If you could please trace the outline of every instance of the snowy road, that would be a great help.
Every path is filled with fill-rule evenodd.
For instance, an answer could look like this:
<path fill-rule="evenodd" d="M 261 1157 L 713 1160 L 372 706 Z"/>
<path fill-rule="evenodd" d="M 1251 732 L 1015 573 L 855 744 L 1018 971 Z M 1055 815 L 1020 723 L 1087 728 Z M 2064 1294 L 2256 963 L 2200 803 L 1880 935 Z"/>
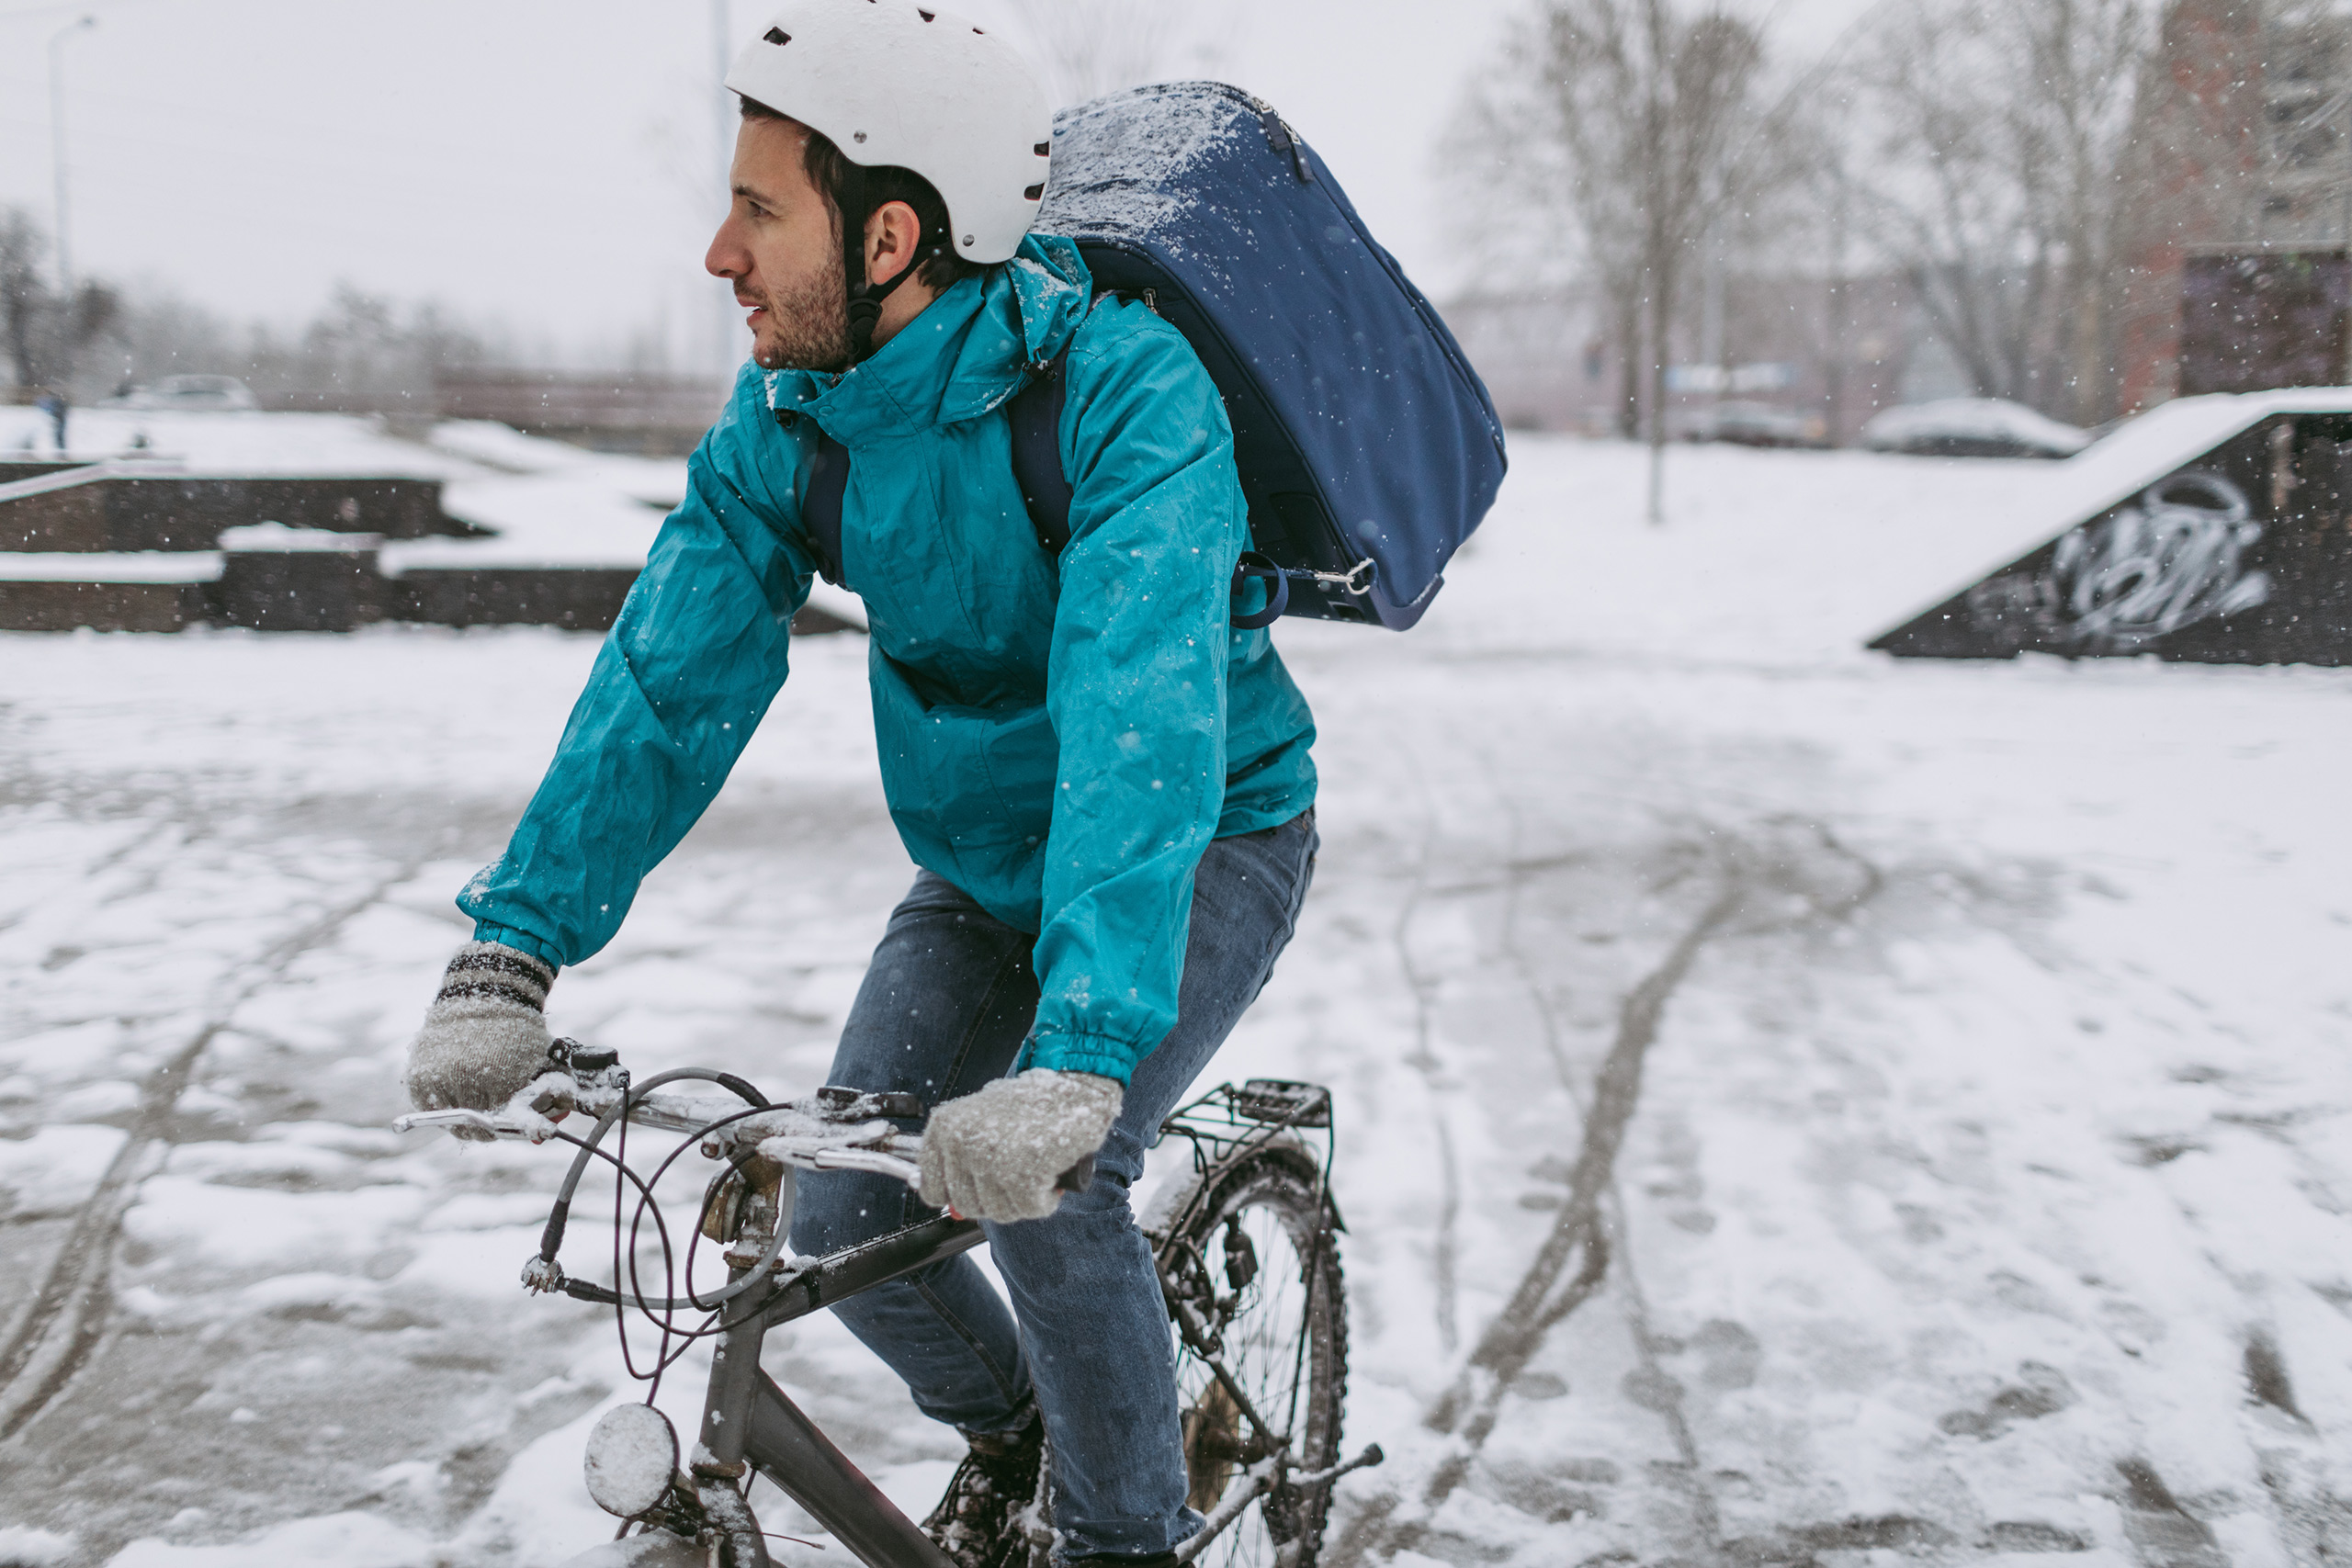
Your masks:
<path fill-rule="evenodd" d="M 1219 1069 L 1323 1079 L 1338 1091 L 1353 1341 L 1348 1434 L 1393 1456 L 1347 1484 L 1328 1561 L 1886 1565 L 2029 1555 L 2162 1568 L 2337 1562 L 2352 1550 L 2352 740 L 2346 672 L 2093 664 L 1891 665 L 1858 645 L 1994 558 L 2041 467 L 1705 450 L 1677 454 L 1671 525 L 1640 528 L 1632 451 L 1522 439 L 1504 504 L 1411 637 L 1286 626 L 1282 639 L 1322 719 L 1324 856 L 1298 940 Z M 541 1563 L 607 1534 L 577 1482 L 584 1426 L 626 1388 L 607 1317 L 514 1288 L 556 1175 L 551 1153 L 396 1139 L 394 1066 L 461 927 L 448 899 L 526 798 L 594 648 L 584 637 L 384 630 L 355 637 L 0 637 L 0 1563 Z M 700 1060 L 781 1086 L 816 1082 L 880 921 L 910 874 L 875 788 L 858 638 L 804 643 L 793 683 L 717 808 L 650 884 L 619 942 L 557 986 L 558 1027 L 619 1043 L 641 1070 Z M 830 1321 L 772 1338 L 771 1370 L 904 1505 L 927 1506 L 957 1450 Z"/>

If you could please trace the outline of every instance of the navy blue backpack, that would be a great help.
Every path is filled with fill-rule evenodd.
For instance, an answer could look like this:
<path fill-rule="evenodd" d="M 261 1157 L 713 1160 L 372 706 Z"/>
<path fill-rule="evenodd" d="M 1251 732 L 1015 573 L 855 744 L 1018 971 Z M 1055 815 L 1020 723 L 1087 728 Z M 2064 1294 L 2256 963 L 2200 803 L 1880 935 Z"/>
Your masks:
<path fill-rule="evenodd" d="M 1099 289 L 1137 298 L 1182 331 L 1218 388 L 1228 413 L 1254 547 L 1236 570 L 1236 596 L 1250 578 L 1268 583 L 1266 605 L 1234 624 L 1261 626 L 1285 614 L 1409 628 L 1434 600 L 1446 562 L 1489 510 L 1506 468 L 1502 427 L 1485 389 L 1434 310 L 1369 233 L 1321 162 L 1269 107 L 1230 85 L 1190 82 L 1134 88 L 1057 114 L 1048 186 L 1035 230 L 1073 239 Z M 1014 466 L 1042 545 L 1055 553 L 1068 541 L 1070 487 L 1062 472 L 1057 438 L 1064 387 L 1056 363 L 1011 403 Z M 821 553 L 837 561 L 846 453 L 820 449 L 806 510 Z"/>

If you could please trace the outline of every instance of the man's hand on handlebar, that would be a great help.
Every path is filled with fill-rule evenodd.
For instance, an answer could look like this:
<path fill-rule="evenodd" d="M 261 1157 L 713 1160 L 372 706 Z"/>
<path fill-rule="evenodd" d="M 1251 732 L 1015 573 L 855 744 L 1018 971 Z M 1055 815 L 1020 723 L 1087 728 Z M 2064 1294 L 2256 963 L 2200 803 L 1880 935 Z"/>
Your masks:
<path fill-rule="evenodd" d="M 899 1131 L 899 1122 L 922 1114 L 915 1097 L 828 1086 L 801 1101 L 764 1106 L 749 1086 L 722 1075 L 690 1069 L 648 1080 L 659 1092 L 633 1092 L 615 1054 L 566 1040 L 553 1042 L 502 1105 L 435 1105 L 396 1120 L 399 1130 L 438 1129 L 469 1140 L 507 1139 L 539 1144 L 558 1135 L 555 1123 L 575 1110 L 598 1119 L 616 1110 L 626 1094 L 630 1123 L 699 1135 L 705 1156 L 718 1160 L 754 1152 L 777 1163 L 816 1171 L 855 1169 L 890 1176 L 961 1218 L 1009 1222 L 1049 1216 L 1066 1193 L 1083 1191 L 1091 1181 L 1095 1156 L 1122 1107 L 1123 1086 L 1099 1076 L 1035 1068 L 938 1108 L 921 1136 Z M 675 1078 L 713 1083 L 750 1098 L 716 1099 L 667 1087 Z"/>
<path fill-rule="evenodd" d="M 538 958 L 499 942 L 467 942 L 449 964 L 440 989 L 409 1050 L 403 1078 L 413 1104 L 424 1111 L 466 1109 L 486 1112 L 503 1107 L 516 1092 L 548 1070 L 549 1038 L 542 1010 L 556 972 Z M 493 1135 L 469 1122 L 447 1127 L 454 1136 L 484 1141 Z"/>
<path fill-rule="evenodd" d="M 919 1178 L 920 1136 L 900 1132 L 894 1119 L 918 1118 L 923 1107 L 912 1095 L 871 1093 L 836 1087 L 822 1088 L 804 1101 L 763 1106 L 751 1088 L 726 1075 L 693 1069 L 658 1075 L 648 1083 L 660 1092 L 632 1091 L 615 1054 L 562 1039 L 552 1043 L 538 1076 L 524 1083 L 503 1104 L 490 1110 L 451 1106 L 410 1113 L 393 1122 L 398 1131 L 441 1130 L 461 1138 L 542 1143 L 558 1134 L 555 1123 L 575 1110 L 591 1118 L 605 1118 L 628 1096 L 629 1123 L 697 1136 L 706 1157 L 723 1160 L 752 1152 L 784 1165 L 817 1171 L 856 1169 L 885 1175 L 914 1187 Z M 731 1091 L 722 1096 L 691 1091 L 711 1085 Z"/>
<path fill-rule="evenodd" d="M 994 1080 L 975 1094 L 939 1106 L 924 1130 L 920 1195 L 963 1216 L 997 1222 L 1039 1219 L 1053 1214 L 1065 1191 L 1082 1188 L 1091 1178 L 1091 1164 L 1122 1108 L 1125 1089 L 1115 1080 L 1093 1075 L 1034 1068 L 1010 1078 Z"/>

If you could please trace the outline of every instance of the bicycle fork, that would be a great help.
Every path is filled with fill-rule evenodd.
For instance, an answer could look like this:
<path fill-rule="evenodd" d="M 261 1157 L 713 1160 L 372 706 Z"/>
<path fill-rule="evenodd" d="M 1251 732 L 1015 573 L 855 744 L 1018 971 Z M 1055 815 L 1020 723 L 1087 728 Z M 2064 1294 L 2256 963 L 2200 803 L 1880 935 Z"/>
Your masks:
<path fill-rule="evenodd" d="M 766 1327 L 764 1314 L 754 1314 L 725 1331 L 717 1346 L 699 1443 L 690 1467 L 707 1517 L 731 1540 L 736 1568 L 767 1568 L 769 1562 L 761 1532 L 743 1499 L 752 1470 L 765 1475 L 860 1561 L 873 1568 L 953 1568 L 952 1561 L 824 1436 L 761 1368 L 759 1356 Z"/>
<path fill-rule="evenodd" d="M 770 1568 L 763 1534 L 747 1503 L 751 1475 L 763 1473 L 868 1568 L 954 1568 L 954 1563 L 792 1402 L 761 1367 L 761 1351 L 769 1325 L 806 1314 L 843 1283 L 850 1293 L 863 1285 L 838 1279 L 849 1258 L 834 1258 L 797 1276 L 799 1289 L 759 1303 L 725 1326 L 715 1346 L 700 1437 L 688 1467 L 707 1518 L 728 1538 L 735 1568 Z M 729 1245 L 729 1284 L 735 1288 L 765 1261 L 773 1239 L 790 1224 L 794 1182 L 789 1169 L 746 1171 L 749 1199 L 716 1227 Z M 928 1249 L 908 1248 L 905 1256 L 873 1258 L 885 1277 L 917 1265 Z"/>

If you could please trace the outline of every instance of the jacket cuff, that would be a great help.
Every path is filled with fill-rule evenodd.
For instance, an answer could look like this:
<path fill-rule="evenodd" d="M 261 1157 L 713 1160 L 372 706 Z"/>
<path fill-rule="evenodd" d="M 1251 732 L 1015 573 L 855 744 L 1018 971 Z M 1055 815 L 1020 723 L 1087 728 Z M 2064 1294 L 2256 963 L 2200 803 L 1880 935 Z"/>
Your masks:
<path fill-rule="evenodd" d="M 1022 1066 L 1066 1072 L 1085 1073 L 1109 1078 L 1124 1086 L 1129 1083 L 1136 1065 L 1147 1052 L 1130 1043 L 1107 1036 L 1075 1032 L 1045 1032 L 1033 1037 L 1022 1059 Z"/>
<path fill-rule="evenodd" d="M 560 973 L 564 961 L 551 945 L 524 931 L 486 921 L 477 921 L 473 941 L 486 942 L 496 942 L 530 954 Z"/>

